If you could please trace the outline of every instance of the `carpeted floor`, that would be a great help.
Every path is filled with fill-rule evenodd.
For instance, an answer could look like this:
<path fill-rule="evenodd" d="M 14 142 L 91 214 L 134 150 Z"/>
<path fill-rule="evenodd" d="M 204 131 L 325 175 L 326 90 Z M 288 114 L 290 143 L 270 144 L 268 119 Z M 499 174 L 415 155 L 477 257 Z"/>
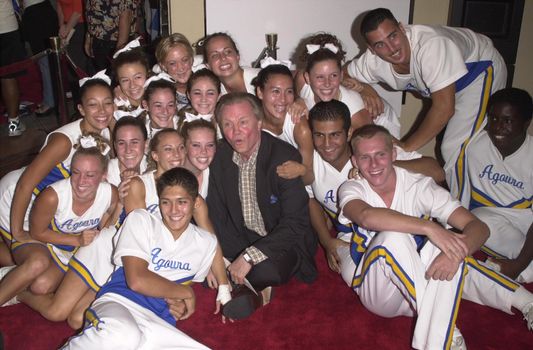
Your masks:
<path fill-rule="evenodd" d="M 218 316 L 213 315 L 215 292 L 198 285 L 194 287 L 197 297 L 197 312 L 188 320 L 178 323 L 178 328 L 206 345 L 216 349 L 371 349 L 410 349 L 413 320 L 405 317 L 386 319 L 373 315 L 362 306 L 357 297 L 344 283 L 339 276 L 328 269 L 324 258 L 320 251 L 317 257 L 320 276 L 313 285 L 307 285 L 295 280 L 284 286 L 276 289 L 276 294 L 272 303 L 257 312 L 247 320 L 224 325 Z M 533 333 L 528 331 L 520 313 L 509 315 L 502 312 L 463 301 L 461 305 L 458 323 L 470 350 L 483 349 L 533 349 Z M 49 322 L 23 304 L 0 308 L 0 329 L 5 337 L 5 350 L 45 350 L 58 348 L 73 332 L 64 322 L 58 323 Z"/>

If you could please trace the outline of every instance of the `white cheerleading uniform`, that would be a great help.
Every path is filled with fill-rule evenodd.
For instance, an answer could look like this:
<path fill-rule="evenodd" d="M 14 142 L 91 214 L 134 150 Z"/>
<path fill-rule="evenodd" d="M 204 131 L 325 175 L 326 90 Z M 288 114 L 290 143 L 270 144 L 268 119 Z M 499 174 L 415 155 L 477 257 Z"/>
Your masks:
<path fill-rule="evenodd" d="M 147 296 L 133 291 L 128 287 L 121 257 L 132 256 L 146 261 L 150 271 L 176 283 L 183 284 L 203 281 L 209 270 L 216 251 L 217 241 L 214 235 L 190 224 L 176 241 L 161 219 L 150 214 L 145 209 L 137 209 L 129 215 L 120 230 L 124 232 L 120 236 L 114 256 L 114 262 L 118 268 L 113 274 L 110 281 L 101 289 L 95 301 L 86 313 L 87 326 L 81 334 L 71 338 L 64 348 L 71 349 L 203 349 L 207 348 L 174 327 L 176 321 L 170 313 L 168 306 L 164 299 Z"/>
<path fill-rule="evenodd" d="M 117 229 L 126 216 L 125 211 L 123 211 L 117 225 L 111 225 L 101 230 L 99 234 L 91 244 L 87 246 L 79 248 L 71 259 L 68 267 L 75 272 L 93 291 L 98 292 L 104 284 L 108 281 L 110 276 L 115 269 L 115 265 L 112 262 L 112 256 L 115 242 L 118 236 Z M 120 183 L 120 175 L 118 167 L 118 159 L 113 159 L 108 166 L 108 182 L 118 186 Z M 145 157 L 141 163 L 141 168 L 146 168 Z M 153 193 L 155 190 L 155 181 L 153 185 L 149 187 Z M 153 195 L 146 192 L 151 201 L 153 201 Z M 112 175 L 110 179 L 110 171 Z M 156 205 L 158 209 L 158 203 Z"/>
<path fill-rule="evenodd" d="M 484 123 L 488 98 L 492 93 L 505 87 L 507 75 L 505 63 L 489 38 L 465 28 L 454 28 L 443 26 L 408 25 L 404 27 L 411 47 L 410 74 L 400 74 L 395 72 L 391 64 L 383 60 L 368 50 L 356 61 L 352 61 L 348 67 L 348 74 L 360 81 L 371 84 L 381 82 L 388 84 L 393 90 L 414 90 L 427 97 L 451 84 L 455 84 L 455 113 L 448 123 L 441 146 L 441 150 L 450 179 L 455 178 L 453 166 L 463 150 L 464 144 Z M 451 189 L 454 194 L 454 183 Z"/>
<path fill-rule="evenodd" d="M 117 187 L 119 186 L 121 182 L 121 178 L 120 176 L 121 174 L 119 166 L 119 160 L 116 158 L 109 160 L 107 174 L 107 182 Z M 145 172 L 147 167 L 147 163 L 146 156 L 143 156 L 143 157 L 140 164 L 140 172 L 141 174 Z"/>
<path fill-rule="evenodd" d="M 384 108 L 384 112 L 378 116 L 373 120 L 374 124 L 385 127 L 395 138 L 400 138 L 400 126 L 399 117 L 387 101 L 383 100 Z M 351 116 L 365 108 L 363 100 L 358 92 L 348 89 L 341 85 L 340 84 L 339 89 L 340 94 L 339 101 L 347 105 Z M 316 104 L 315 97 L 310 85 L 305 84 L 300 91 L 300 96 L 304 101 L 309 110 Z"/>
<path fill-rule="evenodd" d="M 252 80 L 257 76 L 260 70 L 259 68 L 245 67 L 241 67 L 243 70 L 243 77 L 246 89 L 247 92 L 251 94 L 255 95 L 255 88 L 252 84 Z M 224 85 L 225 84 L 221 84 L 221 91 L 220 96 L 222 96 L 228 93 Z"/>
<path fill-rule="evenodd" d="M 275 137 L 284 141 L 290 144 L 297 149 L 298 149 L 298 145 L 294 137 L 294 130 L 295 126 L 296 126 L 292 120 L 291 116 L 287 113 L 285 116 L 281 134 L 276 134 L 269 130 L 263 128 L 262 130 L 270 134 Z"/>
<path fill-rule="evenodd" d="M 365 307 L 374 313 L 384 317 L 407 316 L 417 316 L 412 346 L 418 349 L 448 349 L 451 343 L 461 297 L 480 304 L 490 306 L 511 314 L 511 301 L 513 294 L 520 286 L 511 280 L 485 267 L 471 257 L 466 258 L 451 281 L 429 280 L 425 278 L 426 270 L 441 251 L 425 237 L 396 232 L 378 232 L 362 229 L 353 222 L 354 234 L 352 242 L 354 263 L 353 287 Z M 395 167 L 396 175 L 396 186 L 390 209 L 417 218 L 432 217 L 445 224 L 450 216 L 460 205 L 448 192 L 436 184 L 431 178 Z M 352 200 L 359 199 L 376 208 L 387 208 L 380 196 L 372 189 L 366 180 L 348 180 L 339 190 L 340 222 L 347 224 L 351 223 L 343 214 L 343 207 Z"/>
<path fill-rule="evenodd" d="M 160 131 L 163 129 L 161 128 L 155 128 L 151 126 L 151 120 L 148 116 L 148 118 L 146 118 L 145 126 L 147 131 L 147 135 L 148 137 L 146 142 L 149 143 L 152 138 Z M 172 128 L 177 130 L 179 117 L 175 115 L 172 120 L 173 124 Z"/>
<path fill-rule="evenodd" d="M 112 200 L 112 188 L 110 184 L 104 182 L 99 184 L 93 204 L 80 216 L 74 213 L 72 209 L 73 203 L 72 187 L 70 178 L 56 182 L 49 186 L 56 192 L 58 199 L 58 205 L 53 219 L 50 225 L 51 229 L 61 234 L 81 234 L 84 230 L 93 229 L 98 229 L 102 217 L 106 212 L 111 204 Z M 77 249 L 77 247 L 67 245 L 51 244 L 47 245 L 54 261 L 62 271 L 67 271 L 69 260 Z"/>
<path fill-rule="evenodd" d="M 18 181 L 25 169 L 25 167 L 10 172 L 0 179 L 0 233 L 4 238 L 5 241 L 11 243 L 13 239 L 10 230 L 10 213 L 15 190 Z M 35 196 L 32 196 L 24 217 L 23 230 L 29 231 L 29 214 L 31 210 Z"/>
<path fill-rule="evenodd" d="M 145 187 L 145 200 L 146 210 L 150 213 L 155 215 L 160 218 L 161 218 L 159 207 L 159 198 L 157 194 L 156 182 L 155 179 L 155 170 L 141 175 L 139 177 L 142 181 Z"/>
<path fill-rule="evenodd" d="M 199 195 L 203 197 L 204 199 L 206 198 L 208 194 L 209 176 L 210 172 L 209 167 L 202 171 L 202 183 L 199 184 Z"/>
<path fill-rule="evenodd" d="M 533 222 L 533 170 L 533 136 L 527 135 L 525 141 L 517 151 L 503 159 L 498 150 L 491 141 L 487 132 L 482 129 L 471 141 L 467 147 L 464 163 L 460 166 L 465 168 L 460 177 L 461 190 L 459 194 L 462 204 L 490 227 L 490 236 L 482 249 L 490 255 L 501 258 L 516 258 L 522 249 L 529 229 Z M 533 262 L 517 277 L 520 282 L 533 282 Z"/>
<path fill-rule="evenodd" d="M 313 164 L 314 182 L 306 188 L 311 198 L 314 198 L 328 215 L 337 233 L 337 238 L 348 243 L 351 241 L 352 232 L 351 223 L 344 225 L 339 222 L 337 218 L 338 208 L 338 202 L 337 195 L 339 187 L 348 179 L 349 172 L 352 168 L 352 162 L 348 160 L 341 171 L 339 171 L 329 163 L 322 158 L 316 150 L 313 154 Z M 353 275 L 353 267 L 351 261 L 350 251 L 348 247 L 339 247 L 337 251 L 340 261 L 341 276 L 350 286 Z"/>

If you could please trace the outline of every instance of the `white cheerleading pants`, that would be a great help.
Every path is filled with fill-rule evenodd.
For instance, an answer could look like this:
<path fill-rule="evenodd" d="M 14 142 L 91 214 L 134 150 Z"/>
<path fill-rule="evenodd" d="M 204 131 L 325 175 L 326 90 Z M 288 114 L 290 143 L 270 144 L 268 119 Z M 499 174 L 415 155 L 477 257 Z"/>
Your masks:
<path fill-rule="evenodd" d="M 448 349 L 451 343 L 460 302 L 462 298 L 511 313 L 511 297 L 519 285 L 513 281 L 485 267 L 471 257 L 466 258 L 451 281 L 427 280 L 425 274 L 432 261 L 440 254 L 440 250 L 428 241 L 418 253 L 413 235 L 394 232 L 381 232 L 373 238 L 353 277 L 352 285 L 364 306 L 373 313 L 384 317 L 407 316 L 417 316 L 412 346 L 417 349 Z"/>
<path fill-rule="evenodd" d="M 156 350 L 187 349 L 209 349 L 159 317 L 154 313 L 117 294 L 109 293 L 97 299 L 87 312 L 87 319 L 90 324 L 83 332 L 69 339 L 63 349 L 135 350 L 147 350 L 152 349 Z"/>

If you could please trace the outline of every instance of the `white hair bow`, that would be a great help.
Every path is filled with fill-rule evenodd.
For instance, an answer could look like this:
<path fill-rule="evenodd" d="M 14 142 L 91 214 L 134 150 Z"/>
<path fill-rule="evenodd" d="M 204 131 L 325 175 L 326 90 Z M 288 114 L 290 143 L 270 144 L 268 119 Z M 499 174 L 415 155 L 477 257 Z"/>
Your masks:
<path fill-rule="evenodd" d="M 201 114 L 195 115 L 191 113 L 185 112 L 185 122 L 193 122 L 193 121 L 202 119 L 207 121 L 210 122 L 211 122 L 212 116 L 212 114 L 205 114 L 207 115 Z"/>
<path fill-rule="evenodd" d="M 140 39 L 141 37 L 140 36 L 135 39 L 131 41 L 121 49 L 116 51 L 113 56 L 113 60 L 114 59 L 120 55 L 121 53 L 129 51 L 137 47 L 140 47 Z"/>
<path fill-rule="evenodd" d="M 93 136 L 89 135 L 88 136 L 84 136 L 80 137 L 79 143 L 82 148 L 88 148 L 97 147 L 97 143 Z"/>
<path fill-rule="evenodd" d="M 158 73 L 158 74 L 147 79 L 142 87 L 146 89 L 150 83 L 156 81 L 161 80 L 165 80 L 174 84 L 175 82 L 173 78 L 168 74 L 164 72 L 162 72 Z"/>
<path fill-rule="evenodd" d="M 337 53 L 339 50 L 339 48 L 335 45 L 332 43 L 327 43 L 323 45 L 309 44 L 306 45 L 306 46 L 308 54 L 312 54 L 321 48 L 324 48 L 329 50 L 334 53 Z"/>
<path fill-rule="evenodd" d="M 94 148 L 98 148 L 98 144 L 93 136 L 89 135 L 84 135 L 86 136 L 81 136 L 79 140 L 79 145 L 84 149 L 96 147 Z M 109 145 L 105 144 L 105 147 L 103 151 L 101 151 L 101 155 L 105 156 L 109 153 L 110 149 Z"/>
<path fill-rule="evenodd" d="M 163 71 L 160 65 L 159 64 L 155 64 L 152 68 L 152 70 L 155 74 L 159 74 L 163 72 Z"/>
<path fill-rule="evenodd" d="M 86 82 L 87 82 L 91 80 L 98 79 L 100 79 L 104 81 L 109 85 L 111 85 L 111 81 L 110 77 L 105 74 L 106 69 L 105 71 L 105 69 L 98 72 L 94 75 L 90 77 L 82 78 L 84 79 L 79 80 L 79 84 L 81 88 Z"/>
<path fill-rule="evenodd" d="M 146 110 L 141 107 L 142 106 L 138 106 L 135 110 L 131 111 L 122 110 L 118 109 L 114 111 L 113 115 L 116 121 L 120 120 L 123 117 L 127 116 L 131 116 L 136 118 L 140 115 Z"/>
<path fill-rule="evenodd" d="M 278 65 L 283 65 L 290 69 L 292 64 L 293 63 L 289 60 L 283 60 L 279 61 L 269 56 L 266 57 L 260 61 L 260 65 L 262 69 L 267 67 L 268 66 L 277 64 Z"/>

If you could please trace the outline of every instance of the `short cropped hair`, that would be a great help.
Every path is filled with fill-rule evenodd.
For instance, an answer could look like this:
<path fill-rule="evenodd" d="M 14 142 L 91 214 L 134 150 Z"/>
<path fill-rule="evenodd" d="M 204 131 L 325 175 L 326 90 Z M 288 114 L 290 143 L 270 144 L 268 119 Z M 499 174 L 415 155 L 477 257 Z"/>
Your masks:
<path fill-rule="evenodd" d="M 516 88 L 506 88 L 496 92 L 490 97 L 487 108 L 487 112 L 491 110 L 495 104 L 502 103 L 507 103 L 517 109 L 519 113 L 521 118 L 525 121 L 530 121 L 533 116 L 533 103 L 531 95 L 526 91 L 522 89 Z"/>
<path fill-rule="evenodd" d="M 386 20 L 391 20 L 394 24 L 398 25 L 399 23 L 390 10 L 385 8 L 377 8 L 367 12 L 364 16 L 361 22 L 360 30 L 362 35 L 366 38 L 366 34 L 377 29 L 380 24 Z"/>
<path fill-rule="evenodd" d="M 252 108 L 253 113 L 259 121 L 264 119 L 264 113 L 262 107 L 261 102 L 256 96 L 249 93 L 243 92 L 235 92 L 223 95 L 218 102 L 215 109 L 215 115 L 220 126 L 221 120 L 221 113 L 224 107 L 235 104 L 243 102 L 249 103 Z"/>
<path fill-rule="evenodd" d="M 159 198 L 163 192 L 167 187 L 178 186 L 182 187 L 192 198 L 194 201 L 198 196 L 199 190 L 199 186 L 198 181 L 195 175 L 190 171 L 186 169 L 181 167 L 177 167 L 168 170 L 161 175 L 156 181 L 156 188 Z"/>
<path fill-rule="evenodd" d="M 327 102 L 323 101 L 316 103 L 314 107 L 309 111 L 309 121 L 310 127 L 313 132 L 314 128 L 314 121 L 330 121 L 343 120 L 343 130 L 348 134 L 351 124 L 351 117 L 349 109 L 343 102 L 334 99 Z"/>
<path fill-rule="evenodd" d="M 385 138 L 386 145 L 389 150 L 393 150 L 393 144 L 392 137 L 390 133 L 387 129 L 382 126 L 373 124 L 368 124 L 361 127 L 354 131 L 351 140 L 351 145 L 353 154 L 357 154 L 356 149 L 356 143 L 362 139 L 369 139 L 379 134 L 383 135 Z"/>

